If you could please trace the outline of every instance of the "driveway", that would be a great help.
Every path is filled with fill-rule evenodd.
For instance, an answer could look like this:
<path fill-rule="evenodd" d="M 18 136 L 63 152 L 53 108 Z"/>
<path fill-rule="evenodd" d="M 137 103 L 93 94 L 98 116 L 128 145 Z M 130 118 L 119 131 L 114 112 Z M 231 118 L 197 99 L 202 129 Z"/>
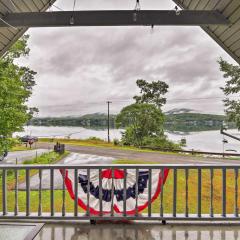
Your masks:
<path fill-rule="evenodd" d="M 18 164 L 24 163 L 23 162 L 26 160 L 30 160 L 34 158 L 50 151 L 51 150 L 45 149 L 40 149 L 42 148 L 38 149 L 25 151 L 21 151 L 9 152 L 7 157 L 2 161 L 0 161 L 0 164 L 16 164 L 16 160 Z"/>
<path fill-rule="evenodd" d="M 70 153 L 68 156 L 57 163 L 58 164 L 68 165 L 73 164 L 79 165 L 96 164 L 111 164 L 114 159 L 114 158 L 109 157 L 105 157 L 93 155 L 85 154 L 74 153 Z M 42 173 L 42 189 L 47 190 L 51 189 L 50 188 L 50 171 L 48 170 L 43 170 Z M 63 178 L 59 170 L 54 170 L 54 188 L 57 189 L 62 189 L 63 183 Z M 37 174 L 30 178 L 30 186 L 31 190 L 38 190 L 39 188 L 39 175 Z M 19 190 L 25 190 L 26 188 L 26 183 L 24 182 L 20 184 L 19 185 Z"/>

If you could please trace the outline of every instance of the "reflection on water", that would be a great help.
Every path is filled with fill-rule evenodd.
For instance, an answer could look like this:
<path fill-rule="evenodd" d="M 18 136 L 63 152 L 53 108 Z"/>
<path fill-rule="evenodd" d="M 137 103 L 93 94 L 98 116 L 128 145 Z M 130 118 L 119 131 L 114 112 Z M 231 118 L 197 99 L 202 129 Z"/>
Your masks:
<path fill-rule="evenodd" d="M 79 224 L 65 225 L 51 225 L 47 224 L 35 239 L 38 240 L 52 239 L 63 240 L 109 240 L 113 239 L 120 240 L 189 240 L 235 240 L 240 239 L 240 231 L 238 226 L 234 226 L 208 225 L 192 226 L 194 225 L 169 225 L 163 226 L 160 224 L 116 224 L 102 224 L 92 225 L 88 224 L 78 223 Z"/>
<path fill-rule="evenodd" d="M 107 129 L 94 129 L 79 127 L 60 127 L 48 126 L 50 127 L 42 126 L 26 126 L 23 132 L 19 132 L 14 134 L 15 136 L 34 135 L 32 136 L 55 138 L 62 138 L 81 139 L 85 139 L 91 137 L 97 137 L 104 140 L 107 140 Z M 122 129 L 110 129 L 110 137 L 113 141 L 114 138 L 119 139 L 121 138 L 121 133 Z"/>
<path fill-rule="evenodd" d="M 90 129 L 79 127 L 55 127 L 33 126 L 28 126 L 24 128 L 24 132 L 18 133 L 13 134 L 15 135 L 22 136 L 27 134 L 40 137 L 49 137 L 62 138 L 81 139 L 85 139 L 91 137 L 97 137 L 107 141 L 107 129 L 95 130 L 97 129 Z M 166 132 L 166 134 L 172 141 L 179 142 L 183 137 L 186 138 L 187 145 L 186 148 L 187 150 L 191 149 L 203 151 L 222 152 L 223 148 L 223 144 L 222 142 L 223 138 L 219 131 L 201 131 L 203 132 L 180 133 Z M 232 150 L 240 152 L 240 145 L 238 141 L 225 137 L 228 142 L 225 146 L 225 151 Z M 110 129 L 110 139 L 120 139 L 121 135 L 122 129 Z M 239 131 L 232 129 L 227 131 L 230 133 L 236 135 Z"/>

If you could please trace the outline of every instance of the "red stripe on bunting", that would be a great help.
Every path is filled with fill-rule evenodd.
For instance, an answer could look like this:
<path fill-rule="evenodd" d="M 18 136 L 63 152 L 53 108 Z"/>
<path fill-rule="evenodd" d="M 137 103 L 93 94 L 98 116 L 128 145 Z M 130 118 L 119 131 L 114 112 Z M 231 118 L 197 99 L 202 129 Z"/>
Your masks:
<path fill-rule="evenodd" d="M 103 170 L 101 173 L 102 178 L 105 178 L 112 179 L 113 175 L 114 177 L 114 179 L 123 179 L 124 177 L 124 171 L 122 170 L 114 169 L 114 175 L 112 174 L 112 170 L 110 169 L 106 169 L 108 170 Z"/>

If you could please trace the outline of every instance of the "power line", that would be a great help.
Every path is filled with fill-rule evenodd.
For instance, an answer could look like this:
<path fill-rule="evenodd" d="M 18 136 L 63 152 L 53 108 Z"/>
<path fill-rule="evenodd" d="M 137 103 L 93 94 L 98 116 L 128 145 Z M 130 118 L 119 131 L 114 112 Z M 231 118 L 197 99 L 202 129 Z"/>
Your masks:
<path fill-rule="evenodd" d="M 73 107 L 73 105 L 76 105 L 77 109 L 82 110 L 88 109 L 89 107 L 100 106 L 105 106 L 103 105 L 107 102 L 103 100 L 104 101 L 92 102 L 79 102 L 66 104 L 58 106 L 57 107 L 63 107 L 67 109 L 69 107 Z M 185 98 L 171 99 L 167 99 L 167 103 L 181 102 L 190 101 L 209 100 L 215 100 L 217 99 L 222 100 L 225 98 L 221 97 L 200 97 L 198 98 Z M 132 102 L 133 104 L 134 100 L 132 99 L 111 99 L 106 101 L 109 102 L 113 104 L 127 104 Z M 55 105 L 49 105 L 47 106 L 39 106 L 39 108 L 53 108 L 57 109 Z M 238 100 L 240 98 L 234 97 L 233 97 L 228 98 L 234 100 L 234 99 Z M 198 103 L 201 104 L 201 102 Z"/>
<path fill-rule="evenodd" d="M 202 100 L 211 100 L 220 99 L 222 100 L 226 97 L 201 97 L 197 98 L 179 98 L 171 99 L 167 99 L 167 102 L 172 101 L 187 101 Z M 126 102 L 133 101 L 133 99 L 118 99 L 120 100 L 111 99 L 112 101 L 117 102 Z M 227 97 L 230 99 L 234 99 L 232 100 L 236 99 L 236 100 L 240 98 L 238 97 Z"/>

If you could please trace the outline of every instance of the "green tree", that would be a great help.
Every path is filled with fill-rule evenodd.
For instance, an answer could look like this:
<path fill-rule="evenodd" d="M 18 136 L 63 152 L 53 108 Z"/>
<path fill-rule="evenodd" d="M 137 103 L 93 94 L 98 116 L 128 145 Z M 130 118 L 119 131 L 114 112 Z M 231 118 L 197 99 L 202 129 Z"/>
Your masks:
<path fill-rule="evenodd" d="M 27 46 L 28 35 L 25 35 L 14 44 L 9 50 L 0 60 L 0 126 L 0 155 L 4 151 L 12 146 L 13 142 L 11 138 L 13 133 L 17 131 L 21 131 L 25 123 L 31 118 L 33 114 L 37 109 L 28 107 L 27 102 L 32 93 L 32 89 L 35 84 L 34 77 L 36 72 L 25 66 L 20 66 L 14 62 L 15 60 L 28 55 L 30 50 Z"/>
<path fill-rule="evenodd" d="M 165 95 L 168 91 L 169 85 L 162 81 L 153 81 L 149 83 L 147 81 L 140 79 L 136 81 L 137 86 L 140 88 L 140 94 L 139 96 L 135 96 L 133 97 L 136 101 L 136 103 L 147 103 L 156 105 L 159 109 L 165 104 L 166 104 L 166 98 L 162 96 Z"/>
<path fill-rule="evenodd" d="M 140 104 L 136 103 L 123 108 L 116 118 L 116 123 L 118 127 L 122 126 L 126 126 L 125 132 L 122 139 L 123 143 L 127 145 L 132 145 L 139 146 L 143 145 L 146 138 L 153 137 L 164 137 L 163 128 L 164 116 L 160 109 L 158 109 L 155 105 L 151 104 Z"/>
<path fill-rule="evenodd" d="M 226 80 L 225 86 L 222 89 L 226 97 L 224 100 L 225 111 L 227 115 L 227 118 L 229 122 L 234 122 L 238 128 L 239 130 L 240 128 L 240 100 L 236 99 L 229 99 L 232 97 L 239 97 L 240 87 L 240 66 L 231 64 L 221 58 L 220 59 L 219 61 L 220 69 L 223 73 L 223 76 Z"/>

